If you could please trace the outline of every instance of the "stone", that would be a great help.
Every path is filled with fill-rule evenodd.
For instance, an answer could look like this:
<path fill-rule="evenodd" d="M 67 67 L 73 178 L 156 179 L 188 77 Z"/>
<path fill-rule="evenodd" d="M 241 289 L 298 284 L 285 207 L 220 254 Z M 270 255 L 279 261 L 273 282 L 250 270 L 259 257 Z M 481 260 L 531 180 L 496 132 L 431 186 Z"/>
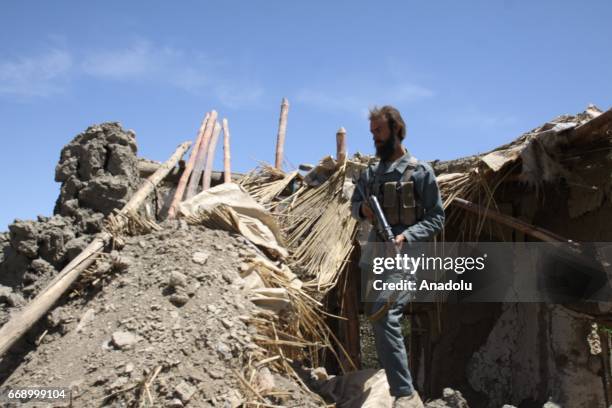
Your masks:
<path fill-rule="evenodd" d="M 209 257 L 209 254 L 205 252 L 195 252 L 192 257 L 192 261 L 197 264 L 203 265 L 206 264 Z"/>
<path fill-rule="evenodd" d="M 179 307 L 184 305 L 188 302 L 190 298 L 189 297 L 186 293 L 174 293 L 169 296 L 169 301 L 175 305 L 175 306 L 179 306 Z"/>
<path fill-rule="evenodd" d="M 41 258 L 40 258 L 33 260 L 31 264 L 31 268 L 39 275 L 46 275 L 55 274 L 56 270 L 50 263 L 45 260 Z"/>
<path fill-rule="evenodd" d="M 181 400 L 177 398 L 173 398 L 173 399 L 167 402 L 165 406 L 167 408 L 180 408 L 184 406 L 184 405 Z"/>
<path fill-rule="evenodd" d="M 128 349 L 132 347 L 139 341 L 140 341 L 140 337 L 135 334 L 130 332 L 120 331 L 116 331 L 111 335 L 112 344 L 119 349 L 123 350 L 124 349 Z"/>
<path fill-rule="evenodd" d="M 178 397 L 181 401 L 181 402 L 186 403 L 190 400 L 197 390 L 194 386 L 190 384 L 183 380 L 180 384 L 175 387 L 175 392 Z"/>
<path fill-rule="evenodd" d="M 9 226 L 11 246 L 19 253 L 29 258 L 33 259 L 38 257 L 39 246 L 38 245 L 38 240 L 40 233 L 35 222 L 31 221 L 25 221 L 17 220 Z"/>
<path fill-rule="evenodd" d="M 129 380 L 125 377 L 118 377 L 118 378 L 109 385 L 108 384 L 108 389 L 111 390 L 119 389 L 126 385 L 128 381 Z"/>
<path fill-rule="evenodd" d="M 213 379 L 221 379 L 223 378 L 225 374 L 224 375 L 223 371 L 219 370 L 213 368 L 208 371 L 209 376 Z"/>
<path fill-rule="evenodd" d="M 449 407 L 456 408 L 469 408 L 468 403 L 462 395 L 460 391 L 449 388 L 443 388 L 443 399 Z"/>
<path fill-rule="evenodd" d="M 221 342 L 219 342 L 215 345 L 215 349 L 225 360 L 230 359 L 232 356 L 230 347 L 226 344 Z"/>
<path fill-rule="evenodd" d="M 183 287 L 183 288 L 187 286 L 187 277 L 183 274 L 177 271 L 172 271 L 170 274 L 168 282 L 168 286 L 172 288 Z"/>
<path fill-rule="evenodd" d="M 275 386 L 275 381 L 273 375 L 267 367 L 262 367 L 264 368 L 259 369 L 256 374 L 254 380 L 254 388 L 258 390 L 262 394 L 266 394 L 274 390 Z"/>
<path fill-rule="evenodd" d="M 82 236 L 77 238 L 72 239 L 66 243 L 65 248 L 65 260 L 69 261 L 73 259 L 83 251 L 88 245 L 91 238 L 87 236 Z"/>
<path fill-rule="evenodd" d="M 12 288 L 6 286 L 0 285 L 0 302 L 7 302 L 7 300 L 12 293 Z"/>
<path fill-rule="evenodd" d="M 77 333 L 84 331 L 85 327 L 94 320 L 95 316 L 95 310 L 91 308 L 88 308 L 83 314 L 75 330 L 76 330 Z"/>
<path fill-rule="evenodd" d="M 20 294 L 14 293 L 10 287 L 0 285 L 0 303 L 4 303 L 12 307 L 17 307 L 25 305 L 26 301 Z"/>

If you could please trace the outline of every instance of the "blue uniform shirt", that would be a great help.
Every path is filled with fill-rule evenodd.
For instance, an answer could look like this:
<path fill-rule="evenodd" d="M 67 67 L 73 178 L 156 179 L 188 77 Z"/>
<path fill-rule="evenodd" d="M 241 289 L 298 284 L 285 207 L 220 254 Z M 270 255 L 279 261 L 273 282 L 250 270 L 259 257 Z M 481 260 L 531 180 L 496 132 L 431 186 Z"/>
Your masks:
<path fill-rule="evenodd" d="M 445 216 L 441 198 L 434 171 L 429 164 L 419 161 L 411 176 L 414 186 L 417 203 L 422 209 L 422 217 L 414 224 L 410 226 L 401 224 L 391 225 L 394 235 L 404 234 L 407 243 L 429 241 L 444 228 Z M 382 170 L 386 181 L 399 181 L 407 167 L 413 159 L 407 149 L 405 154 L 393 162 L 380 162 L 373 165 L 372 172 L 363 171 L 358 181 L 362 191 L 370 194 L 373 181 L 370 175 L 376 173 L 377 166 L 385 166 Z M 359 211 L 364 198 L 356 187 L 351 199 L 351 208 L 352 216 L 361 221 L 365 219 Z M 374 231 L 368 241 L 382 241 Z"/>

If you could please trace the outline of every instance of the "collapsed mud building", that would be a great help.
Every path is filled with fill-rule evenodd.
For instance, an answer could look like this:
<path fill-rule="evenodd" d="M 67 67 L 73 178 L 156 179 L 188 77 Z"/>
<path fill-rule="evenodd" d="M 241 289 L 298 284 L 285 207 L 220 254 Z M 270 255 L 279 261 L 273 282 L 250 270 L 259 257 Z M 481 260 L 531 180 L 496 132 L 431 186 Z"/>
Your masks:
<path fill-rule="evenodd" d="M 218 124 L 215 110 L 205 116 L 188 158 L 180 160 L 192 144 L 183 143 L 165 164 L 138 158 L 135 133 L 114 122 L 91 126 L 63 148 L 54 179 L 62 185 L 53 216 L 15 222 L 0 237 L 0 370 L 3 386 L 63 386 L 69 388 L 73 406 L 327 406 L 385 406 L 391 402 L 383 372 L 370 362 L 357 282 L 358 236 L 369 227 L 352 220 L 349 209 L 354 179 L 373 158 L 357 154 L 347 158 L 345 129 L 338 130 L 336 155 L 288 173 L 281 169 L 288 105 L 283 101 L 275 166 L 262 165 L 248 174 L 231 174 L 228 121 Z M 410 365 L 418 388 L 432 407 L 498 407 L 508 403 L 518 407 L 537 407 L 555 403 L 565 407 L 603 407 L 611 404 L 611 306 L 610 302 L 544 303 L 497 302 L 454 304 L 442 301 L 410 305 L 407 318 Z M 603 112 L 591 105 L 582 114 L 561 116 L 488 153 L 444 162 L 433 161 L 448 220 L 441 241 L 612 242 L 612 149 L 612 110 Z M 213 154 L 222 131 L 225 156 L 223 172 L 213 171 Z"/>

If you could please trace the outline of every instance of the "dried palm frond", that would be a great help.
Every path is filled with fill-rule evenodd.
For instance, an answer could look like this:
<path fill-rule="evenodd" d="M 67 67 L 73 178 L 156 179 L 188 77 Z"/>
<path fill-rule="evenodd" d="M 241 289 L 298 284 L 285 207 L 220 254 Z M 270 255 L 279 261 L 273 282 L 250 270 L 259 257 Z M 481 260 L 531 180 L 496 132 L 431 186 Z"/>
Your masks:
<path fill-rule="evenodd" d="M 270 262 L 259 258 L 251 261 L 251 265 L 267 287 L 274 288 L 282 288 L 286 293 L 289 299 L 291 307 L 278 315 L 267 311 L 262 311 L 250 321 L 258 327 L 258 336 L 254 339 L 258 345 L 267 350 L 271 356 L 279 355 L 285 360 L 292 360 L 301 361 L 305 359 L 309 361 L 311 366 L 316 367 L 320 365 L 319 356 L 322 349 L 330 350 L 338 360 L 334 345 L 339 346 L 345 357 L 352 362 L 350 358 L 326 323 L 324 317 L 329 314 L 324 312 L 323 305 L 307 293 L 301 285 L 296 285 L 291 272 L 284 271 Z"/>
<path fill-rule="evenodd" d="M 290 266 L 302 276 L 310 279 L 306 286 L 318 292 L 325 292 L 335 286 L 339 275 L 354 248 L 354 240 L 357 230 L 357 221 L 351 217 L 350 208 L 350 199 L 343 194 L 345 179 L 346 165 L 339 169 L 326 181 L 318 187 L 312 188 L 305 186 L 296 192 L 289 203 L 281 212 L 281 224 L 286 235 L 286 242 L 292 253 Z"/>
<path fill-rule="evenodd" d="M 113 237 L 114 244 L 119 247 L 123 246 L 123 241 L 122 236 L 127 235 L 140 235 L 149 233 L 152 231 L 158 231 L 162 229 L 154 220 L 135 211 L 131 211 L 126 213 L 115 211 L 114 213 L 109 215 L 105 224 L 104 230 L 110 233 Z"/>
<path fill-rule="evenodd" d="M 268 209 L 271 210 L 275 208 L 277 204 L 277 199 L 281 193 L 287 189 L 287 187 L 300 175 L 297 171 L 286 173 L 267 164 L 262 163 L 256 170 L 248 174 L 238 183 L 246 189 L 254 198 Z"/>
<path fill-rule="evenodd" d="M 239 221 L 236 214 L 231 207 L 225 204 L 220 204 L 216 206 L 205 210 L 202 209 L 195 214 L 184 216 L 186 222 L 192 225 L 203 225 L 209 228 L 235 232 L 239 232 L 239 226 L 238 228 Z"/>

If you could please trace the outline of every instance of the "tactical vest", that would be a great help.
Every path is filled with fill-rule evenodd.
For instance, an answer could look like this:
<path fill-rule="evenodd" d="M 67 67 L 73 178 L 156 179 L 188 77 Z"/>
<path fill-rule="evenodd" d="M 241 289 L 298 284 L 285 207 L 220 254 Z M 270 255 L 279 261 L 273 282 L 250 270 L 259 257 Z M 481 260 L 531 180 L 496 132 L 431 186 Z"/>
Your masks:
<path fill-rule="evenodd" d="M 372 179 L 371 192 L 376 195 L 378 199 L 389 225 L 393 226 L 401 224 L 409 226 L 414 224 L 422 217 L 421 208 L 417 203 L 414 183 L 411 179 L 413 173 L 418 163 L 417 158 L 411 157 L 410 161 L 399 181 L 388 181 L 384 179 L 389 177 L 383 171 L 384 167 L 379 164 L 375 171 L 370 168 Z"/>

